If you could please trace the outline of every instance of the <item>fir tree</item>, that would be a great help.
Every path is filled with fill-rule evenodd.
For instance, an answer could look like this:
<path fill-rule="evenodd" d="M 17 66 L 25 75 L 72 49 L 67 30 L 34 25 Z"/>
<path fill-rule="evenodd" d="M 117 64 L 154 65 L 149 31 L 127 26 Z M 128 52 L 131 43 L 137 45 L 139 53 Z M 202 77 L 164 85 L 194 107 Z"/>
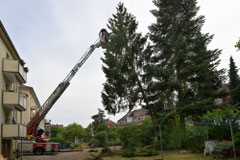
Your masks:
<path fill-rule="evenodd" d="M 108 42 L 108 46 L 104 54 L 104 58 L 102 58 L 103 64 L 103 71 L 105 74 L 107 80 L 103 85 L 104 87 L 102 93 L 102 101 L 105 108 L 108 112 L 114 114 L 123 110 L 130 109 L 130 110 L 137 106 L 141 104 L 141 100 L 146 99 L 146 95 L 144 91 L 144 87 L 143 83 L 141 79 L 141 74 L 143 71 L 142 67 L 144 63 L 142 59 L 143 55 L 143 50 L 147 40 L 147 38 L 143 37 L 141 34 L 136 32 L 138 24 L 135 17 L 132 14 L 128 13 L 123 3 L 119 3 L 117 7 L 117 13 L 112 15 L 114 16 L 109 19 L 107 26 L 111 33 Z"/>
<path fill-rule="evenodd" d="M 240 48 L 240 40 L 236 43 L 235 47 L 236 47 L 239 52 Z"/>
<path fill-rule="evenodd" d="M 218 66 L 220 62 L 218 58 L 221 53 L 221 50 L 208 50 L 207 46 L 212 40 L 213 36 L 201 33 L 201 29 L 204 23 L 204 16 L 196 16 L 199 9 L 196 5 L 197 4 L 196 0 L 154 0 L 153 2 L 157 8 L 157 9 L 150 11 L 156 18 L 156 22 L 149 27 L 150 33 L 150 38 L 152 41 L 153 55 L 148 67 L 148 73 L 153 76 L 154 80 L 149 87 L 151 91 L 151 104 L 153 104 L 152 110 L 157 110 L 168 113 L 174 109 L 173 113 L 179 115 L 180 121 L 183 128 L 184 126 L 184 119 L 188 116 L 197 116 L 202 114 L 213 107 L 214 107 L 214 99 L 217 93 L 217 88 L 221 85 L 223 70 L 218 71 L 216 67 Z M 160 114 L 156 114 L 157 117 Z"/>
<path fill-rule="evenodd" d="M 229 77 L 229 87 L 232 100 L 232 104 L 236 105 L 237 104 L 240 102 L 240 79 L 238 74 L 238 70 L 232 57 L 230 57 L 230 65 L 228 73 Z"/>
<path fill-rule="evenodd" d="M 231 55 L 230 59 L 229 70 L 228 74 L 229 76 L 229 89 L 231 90 L 236 88 L 239 84 L 240 78 L 239 80 L 238 70 L 232 57 Z"/>

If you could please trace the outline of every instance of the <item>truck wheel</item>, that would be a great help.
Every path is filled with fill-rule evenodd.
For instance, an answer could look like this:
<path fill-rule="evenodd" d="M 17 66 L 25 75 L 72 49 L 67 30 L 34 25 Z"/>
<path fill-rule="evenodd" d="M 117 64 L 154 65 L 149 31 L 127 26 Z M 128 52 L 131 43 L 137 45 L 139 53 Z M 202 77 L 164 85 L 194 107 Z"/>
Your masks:
<path fill-rule="evenodd" d="M 21 156 L 21 154 L 17 149 L 16 154 L 16 158 L 20 158 Z"/>
<path fill-rule="evenodd" d="M 43 153 L 43 149 L 41 148 L 36 148 L 35 150 L 35 154 L 38 155 L 42 155 Z"/>
<path fill-rule="evenodd" d="M 51 155 L 55 155 L 55 150 L 52 150 L 51 153 Z"/>

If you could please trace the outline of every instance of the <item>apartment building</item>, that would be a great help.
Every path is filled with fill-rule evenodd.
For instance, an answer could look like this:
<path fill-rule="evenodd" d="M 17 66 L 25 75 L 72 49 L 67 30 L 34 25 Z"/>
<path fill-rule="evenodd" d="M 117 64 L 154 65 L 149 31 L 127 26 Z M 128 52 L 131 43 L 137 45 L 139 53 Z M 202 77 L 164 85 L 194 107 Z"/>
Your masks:
<path fill-rule="evenodd" d="M 25 139 L 27 135 L 26 134 L 26 127 L 23 122 L 23 113 L 27 108 L 27 95 L 23 94 L 22 89 L 23 84 L 27 82 L 27 75 L 28 69 L 25 65 L 24 61 L 20 57 L 12 42 L 5 29 L 1 21 L 0 22 L 0 81 L 0 139 L 0 153 L 6 158 L 12 159 L 14 156 L 14 151 L 16 148 L 16 141 L 20 139 Z"/>
<path fill-rule="evenodd" d="M 29 122 L 33 117 L 39 110 L 41 107 L 41 106 L 35 91 L 33 87 L 25 85 L 23 85 L 22 88 L 22 94 L 26 96 L 27 97 L 26 100 L 26 110 L 22 112 L 22 124 L 27 125 Z M 43 128 L 44 128 L 44 121 L 40 121 L 42 122 L 38 125 Z"/>

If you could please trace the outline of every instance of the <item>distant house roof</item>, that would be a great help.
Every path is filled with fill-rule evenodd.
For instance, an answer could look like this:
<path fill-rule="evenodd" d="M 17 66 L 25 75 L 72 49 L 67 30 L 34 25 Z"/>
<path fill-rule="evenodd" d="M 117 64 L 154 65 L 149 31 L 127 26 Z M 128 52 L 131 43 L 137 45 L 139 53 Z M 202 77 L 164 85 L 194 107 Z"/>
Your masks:
<path fill-rule="evenodd" d="M 109 119 L 107 119 L 103 122 L 105 122 L 105 125 L 106 123 L 109 127 L 116 126 L 116 123 Z"/>
<path fill-rule="evenodd" d="M 142 109 L 135 110 L 133 114 L 135 114 L 132 116 L 137 117 L 143 116 L 147 114 L 147 110 L 142 108 Z"/>
<path fill-rule="evenodd" d="M 142 109 L 138 109 L 133 111 L 128 112 L 127 114 L 117 121 L 118 122 L 123 120 L 127 118 L 127 116 L 132 115 L 134 117 L 138 117 L 143 116 L 147 114 L 147 110 L 143 108 L 140 108 Z"/>

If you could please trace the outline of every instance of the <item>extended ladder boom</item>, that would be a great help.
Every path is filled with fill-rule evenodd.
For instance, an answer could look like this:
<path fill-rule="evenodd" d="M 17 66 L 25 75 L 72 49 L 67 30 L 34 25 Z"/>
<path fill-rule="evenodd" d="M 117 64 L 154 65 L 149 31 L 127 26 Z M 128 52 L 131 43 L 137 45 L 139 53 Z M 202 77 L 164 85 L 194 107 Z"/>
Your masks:
<path fill-rule="evenodd" d="M 30 135 L 39 136 L 41 135 L 36 135 L 37 128 L 39 124 L 44 118 L 49 111 L 55 103 L 63 93 L 69 85 L 71 80 L 77 72 L 89 57 L 93 52 L 95 49 L 100 47 L 105 48 L 106 44 L 106 39 L 107 33 L 105 29 L 102 29 L 99 35 L 100 35 L 100 41 L 99 39 L 92 45 L 90 47 L 81 58 L 73 68 L 70 72 L 65 78 L 57 87 L 45 102 L 42 106 L 41 108 L 35 115 L 27 125 L 27 135 Z"/>

